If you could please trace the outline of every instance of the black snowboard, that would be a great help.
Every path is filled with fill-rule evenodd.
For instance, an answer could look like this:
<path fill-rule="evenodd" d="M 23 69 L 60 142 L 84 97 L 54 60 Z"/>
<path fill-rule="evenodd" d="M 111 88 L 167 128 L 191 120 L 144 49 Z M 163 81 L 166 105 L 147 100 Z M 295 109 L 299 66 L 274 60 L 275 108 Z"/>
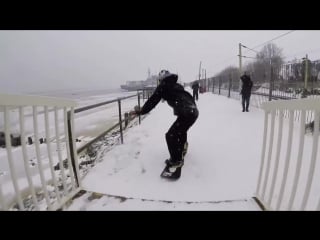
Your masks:
<path fill-rule="evenodd" d="M 181 174 L 181 170 L 182 166 L 177 167 L 173 167 L 169 165 L 166 165 L 166 166 L 162 172 L 160 176 L 163 178 L 174 180 L 176 180 L 180 178 Z"/>
<path fill-rule="evenodd" d="M 188 142 L 186 142 L 184 146 L 184 148 L 182 154 L 182 162 L 179 166 L 175 167 L 172 166 L 172 164 L 170 164 L 170 159 L 165 160 L 166 166 L 162 172 L 160 176 L 163 178 L 174 180 L 176 180 L 180 178 L 181 174 L 181 169 L 184 163 L 184 158 L 187 153 L 188 147 Z"/>

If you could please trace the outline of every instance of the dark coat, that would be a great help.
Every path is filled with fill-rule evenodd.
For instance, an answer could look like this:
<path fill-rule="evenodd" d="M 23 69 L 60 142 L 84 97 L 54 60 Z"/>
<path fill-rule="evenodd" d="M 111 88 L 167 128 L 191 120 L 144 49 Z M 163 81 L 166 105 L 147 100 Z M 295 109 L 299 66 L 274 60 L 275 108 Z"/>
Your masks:
<path fill-rule="evenodd" d="M 245 96 L 249 96 L 251 95 L 251 91 L 253 84 L 252 80 L 251 80 L 250 76 L 246 75 L 244 75 L 240 77 L 242 81 L 242 88 L 240 93 Z"/>
<path fill-rule="evenodd" d="M 196 91 L 198 91 L 200 86 L 198 82 L 194 82 L 192 85 L 193 92 L 194 91 L 198 92 Z"/>
<path fill-rule="evenodd" d="M 146 101 L 139 114 L 145 114 L 149 112 L 159 103 L 162 98 L 167 101 L 168 105 L 172 107 L 175 115 L 180 116 L 185 116 L 189 114 L 192 110 L 197 108 L 192 96 L 190 93 L 184 90 L 183 86 L 177 83 L 178 77 L 176 74 L 171 74 L 163 79 L 155 90 L 151 97 Z"/>

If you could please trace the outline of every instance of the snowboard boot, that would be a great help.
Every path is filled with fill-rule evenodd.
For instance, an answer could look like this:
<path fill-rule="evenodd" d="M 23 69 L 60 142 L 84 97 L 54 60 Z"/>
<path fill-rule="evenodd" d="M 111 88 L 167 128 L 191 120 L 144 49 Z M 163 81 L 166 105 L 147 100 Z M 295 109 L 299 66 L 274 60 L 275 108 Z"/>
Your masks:
<path fill-rule="evenodd" d="M 187 141 L 184 145 L 184 148 L 182 152 L 182 166 L 184 163 L 184 158 L 187 153 L 188 149 L 188 143 Z M 165 164 L 170 164 L 168 163 L 172 160 L 170 159 L 166 159 L 165 162 Z"/>
<path fill-rule="evenodd" d="M 168 178 L 166 179 L 176 180 L 180 178 L 181 174 L 181 169 L 183 165 L 183 161 L 176 162 L 172 162 L 170 158 L 169 160 L 166 160 L 167 165 L 166 166 L 162 172 L 161 175 L 162 178 Z"/>
<path fill-rule="evenodd" d="M 161 174 L 161 177 L 164 178 L 172 180 L 176 180 L 180 178 L 181 176 L 181 167 L 175 168 L 171 168 L 167 165 Z"/>
<path fill-rule="evenodd" d="M 184 165 L 184 161 L 182 160 L 183 161 L 174 162 L 170 159 L 167 159 L 165 162 L 167 166 L 174 168 L 181 167 Z"/>

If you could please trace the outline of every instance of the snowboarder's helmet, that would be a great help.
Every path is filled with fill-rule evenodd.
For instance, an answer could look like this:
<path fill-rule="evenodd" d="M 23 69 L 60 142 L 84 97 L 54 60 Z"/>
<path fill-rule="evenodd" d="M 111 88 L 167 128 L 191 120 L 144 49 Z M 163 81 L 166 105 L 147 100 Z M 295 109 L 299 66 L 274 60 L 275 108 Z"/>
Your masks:
<path fill-rule="evenodd" d="M 170 75 L 170 72 L 167 70 L 161 70 L 159 73 L 159 81 L 161 81 L 165 78 Z"/>

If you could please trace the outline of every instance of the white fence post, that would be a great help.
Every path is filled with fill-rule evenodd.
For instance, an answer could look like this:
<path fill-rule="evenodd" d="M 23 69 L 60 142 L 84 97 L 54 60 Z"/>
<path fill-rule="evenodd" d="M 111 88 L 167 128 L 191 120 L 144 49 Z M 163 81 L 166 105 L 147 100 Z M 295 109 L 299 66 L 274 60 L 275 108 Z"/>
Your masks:
<path fill-rule="evenodd" d="M 306 111 L 302 111 L 301 117 L 300 128 L 300 132 L 299 137 L 300 139 L 299 144 L 299 148 L 298 152 L 296 169 L 294 179 L 293 187 L 292 187 L 290 199 L 289 198 L 288 210 L 292 210 L 293 204 L 295 197 L 299 180 L 301 167 L 302 161 L 303 149 L 304 143 L 304 139 L 305 127 L 304 129 L 306 115 Z"/>
<path fill-rule="evenodd" d="M 260 196 L 259 194 L 261 183 L 263 170 L 264 168 L 265 153 L 266 145 L 267 135 L 268 117 L 268 113 L 269 112 L 265 111 L 264 116 L 264 124 L 263 141 L 262 145 L 261 160 L 260 169 L 259 174 L 257 187 L 256 191 L 256 195 L 257 197 Z"/>
<path fill-rule="evenodd" d="M 38 131 L 38 118 L 37 120 L 38 115 L 37 110 L 37 106 L 33 106 L 33 124 L 35 136 L 35 146 L 36 154 L 38 162 L 38 167 L 43 191 L 47 205 L 50 211 L 52 208 L 48 194 L 45 177 L 43 171 L 42 158 L 40 154 L 39 140 Z"/>
<path fill-rule="evenodd" d="M 20 190 L 18 184 L 18 180 L 17 176 L 16 171 L 14 160 L 12 154 L 11 140 L 10 129 L 10 124 L 9 107 L 7 106 L 6 105 L 4 109 L 5 129 L 5 140 L 7 153 L 10 171 L 11 177 L 15 192 L 18 204 L 20 210 L 24 210 L 24 208 L 22 200 L 20 194 Z"/>
<path fill-rule="evenodd" d="M 285 164 L 283 172 L 283 177 L 280 190 L 280 195 L 276 205 L 276 210 L 279 210 L 282 202 L 284 191 L 286 185 L 287 177 L 289 166 L 290 161 L 292 144 L 293 128 L 294 111 L 290 109 L 289 114 L 289 126 L 288 141 L 286 155 Z"/>
<path fill-rule="evenodd" d="M 282 140 L 282 136 L 283 118 L 283 113 L 280 109 L 279 116 L 279 121 L 278 136 L 277 145 L 276 156 L 275 165 L 273 173 L 272 178 L 271 188 L 268 201 L 267 201 L 269 206 L 271 206 L 271 203 L 274 191 L 276 181 L 278 172 L 279 160 L 280 156 L 280 152 Z"/>
<path fill-rule="evenodd" d="M 63 188 L 64 196 L 68 195 L 67 194 L 66 178 L 64 169 L 62 156 L 61 151 L 60 135 L 59 128 L 58 110 L 58 109 L 56 106 L 54 109 L 55 123 L 56 143 L 57 147 L 59 163 L 59 166 L 61 174 Z"/>
<path fill-rule="evenodd" d="M 36 210 L 39 210 L 39 207 L 32 179 L 31 175 L 30 168 L 28 160 L 29 159 L 27 153 L 25 139 L 25 135 L 24 116 L 24 111 L 23 107 L 19 107 L 20 128 L 21 136 L 22 151 L 24 163 L 24 166 L 28 182 L 29 186 L 30 186 L 30 190 L 34 205 Z"/>
<path fill-rule="evenodd" d="M 271 162 L 272 153 L 273 143 L 274 130 L 275 114 L 275 110 L 271 111 L 271 127 L 270 132 L 271 130 L 269 141 L 268 157 L 267 161 L 265 177 L 264 178 L 264 182 L 262 192 L 262 199 L 263 201 L 265 196 L 266 190 L 266 189 L 268 181 L 269 174 Z"/>
<path fill-rule="evenodd" d="M 60 205 L 61 203 L 61 199 L 58 187 L 57 181 L 54 170 L 52 155 L 51 144 L 51 138 L 49 124 L 49 117 L 48 108 L 49 107 L 45 106 L 45 125 L 46 139 L 47 149 L 49 161 L 51 174 L 54 187 L 57 199 Z"/>

